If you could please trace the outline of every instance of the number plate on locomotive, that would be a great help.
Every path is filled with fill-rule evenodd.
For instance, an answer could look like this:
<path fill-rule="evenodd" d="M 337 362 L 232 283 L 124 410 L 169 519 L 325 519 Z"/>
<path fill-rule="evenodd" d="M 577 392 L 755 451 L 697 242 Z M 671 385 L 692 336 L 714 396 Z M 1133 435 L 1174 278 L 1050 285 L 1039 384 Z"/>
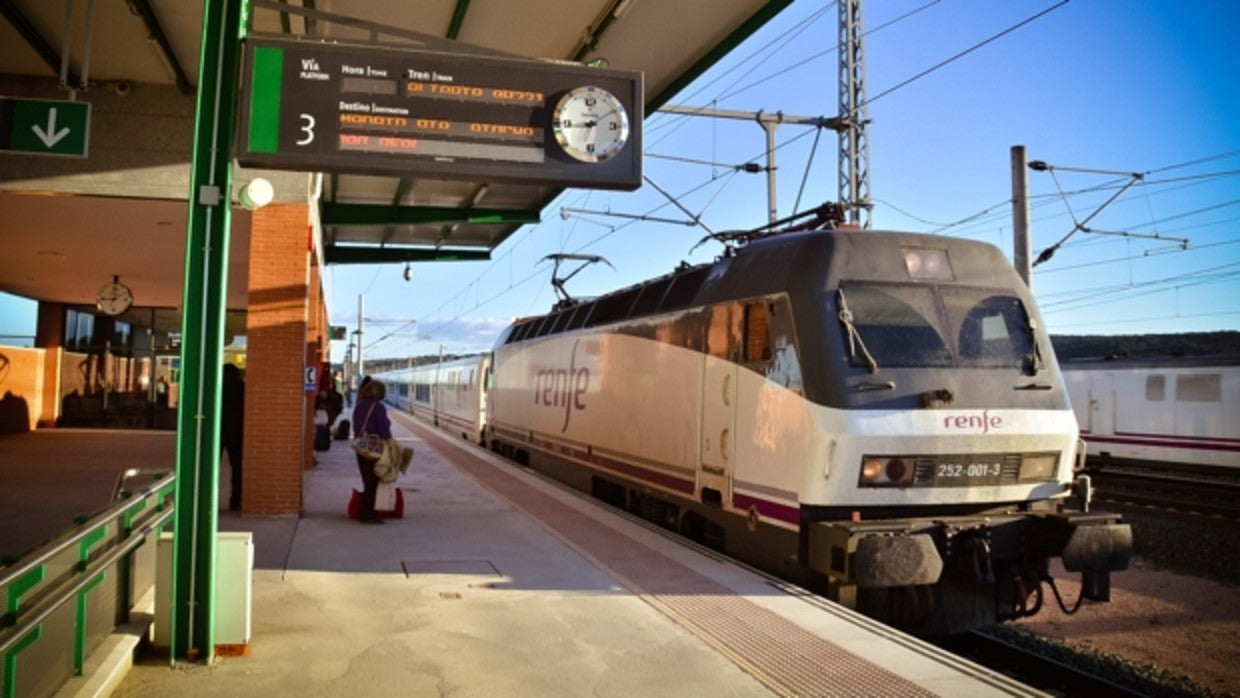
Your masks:
<path fill-rule="evenodd" d="M 962 486 L 997 485 L 1003 483 L 1004 465 L 1004 458 L 1000 455 L 976 456 L 961 456 L 945 455 L 935 458 L 933 465 L 933 486 Z"/>

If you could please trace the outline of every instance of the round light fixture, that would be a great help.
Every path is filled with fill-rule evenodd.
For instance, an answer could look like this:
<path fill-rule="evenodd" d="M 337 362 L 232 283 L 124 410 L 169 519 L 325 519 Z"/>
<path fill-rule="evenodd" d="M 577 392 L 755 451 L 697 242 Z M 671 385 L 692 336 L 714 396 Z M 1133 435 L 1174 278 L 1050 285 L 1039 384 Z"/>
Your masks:
<path fill-rule="evenodd" d="M 271 203 L 274 198 L 274 186 L 267 180 L 260 177 L 252 180 L 240 189 L 239 198 L 241 205 L 246 209 L 251 211 L 256 210 Z"/>

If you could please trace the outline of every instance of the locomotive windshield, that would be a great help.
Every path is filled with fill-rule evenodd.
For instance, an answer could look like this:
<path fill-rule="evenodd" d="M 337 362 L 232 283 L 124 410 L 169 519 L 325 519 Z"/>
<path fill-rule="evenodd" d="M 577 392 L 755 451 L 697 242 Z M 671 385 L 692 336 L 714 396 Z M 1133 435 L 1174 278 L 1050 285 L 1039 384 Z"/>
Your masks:
<path fill-rule="evenodd" d="M 840 322 L 851 364 L 873 370 L 883 366 L 902 367 L 1024 368 L 1035 353 L 1033 327 L 1020 299 L 1006 291 L 973 287 L 852 282 L 841 285 L 838 296 Z"/>

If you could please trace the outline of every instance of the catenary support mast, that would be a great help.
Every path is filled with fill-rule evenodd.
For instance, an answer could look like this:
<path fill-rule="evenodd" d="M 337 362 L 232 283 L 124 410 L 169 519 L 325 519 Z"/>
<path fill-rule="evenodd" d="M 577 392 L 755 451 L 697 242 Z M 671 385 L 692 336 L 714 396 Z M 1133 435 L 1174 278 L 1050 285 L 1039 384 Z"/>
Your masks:
<path fill-rule="evenodd" d="M 870 198 L 870 163 L 867 130 L 869 121 L 866 103 L 865 72 L 862 19 L 862 0 L 839 0 L 839 88 L 840 92 L 839 119 L 842 123 L 839 129 L 839 161 L 838 190 L 839 200 L 846 210 L 847 222 L 869 229 L 871 225 L 870 216 L 872 205 Z"/>

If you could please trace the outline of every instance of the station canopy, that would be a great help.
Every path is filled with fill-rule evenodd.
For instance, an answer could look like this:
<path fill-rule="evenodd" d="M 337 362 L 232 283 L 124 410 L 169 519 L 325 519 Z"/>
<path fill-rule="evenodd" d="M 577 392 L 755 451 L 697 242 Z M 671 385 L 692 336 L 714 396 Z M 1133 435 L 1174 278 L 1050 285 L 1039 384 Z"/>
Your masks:
<path fill-rule="evenodd" d="M 400 34 L 434 36 L 441 50 L 445 41 L 517 57 L 562 61 L 642 74 L 644 114 L 651 114 L 790 3 L 785 0 L 250 0 L 253 32 L 278 39 L 417 48 L 418 42 Z M 413 171 L 396 174 L 323 173 L 319 209 L 325 263 L 394 262 L 469 254 L 481 259 L 523 225 L 540 220 L 542 210 L 568 185 L 428 176 Z M 89 3 L 71 0 L 0 0 L 0 76 L 59 80 L 62 47 L 71 46 L 70 81 L 86 66 L 92 84 L 174 85 L 192 105 L 197 86 L 203 0 L 132 0 Z M 86 201 L 61 201 L 52 212 L 38 197 L 12 197 L 10 181 L 0 181 L 0 210 L 8 211 L 5 227 L 39 239 L 39 249 L 23 259 L 0 254 L 0 290 L 33 298 L 73 303 L 92 299 L 96 284 L 86 285 L 81 298 L 57 296 L 72 276 L 125 267 L 108 255 L 132 255 L 145 239 L 168 239 L 184 219 L 175 210 L 139 215 L 125 207 L 170 205 L 169 201 L 152 201 L 127 190 L 124 176 L 101 177 L 116 187 Z M 159 291 L 148 287 L 143 304 L 178 306 L 182 277 L 170 273 Z M 116 251 L 99 241 L 108 225 L 126 222 L 120 239 L 133 242 Z M 83 258 L 68 263 L 42 249 L 89 250 Z M 183 262 L 181 246 L 166 245 L 167 266 L 180 271 Z M 90 11 L 89 65 L 83 65 L 83 17 Z M 229 307 L 236 307 L 245 285 L 230 281 Z M 66 10 L 78 13 L 66 44 Z M 233 259 L 249 250 L 244 239 L 233 245 Z M 234 174 L 234 183 L 247 180 L 244 168 Z M 73 223 L 75 207 L 88 219 Z M 376 33 L 375 26 L 397 30 Z"/>

